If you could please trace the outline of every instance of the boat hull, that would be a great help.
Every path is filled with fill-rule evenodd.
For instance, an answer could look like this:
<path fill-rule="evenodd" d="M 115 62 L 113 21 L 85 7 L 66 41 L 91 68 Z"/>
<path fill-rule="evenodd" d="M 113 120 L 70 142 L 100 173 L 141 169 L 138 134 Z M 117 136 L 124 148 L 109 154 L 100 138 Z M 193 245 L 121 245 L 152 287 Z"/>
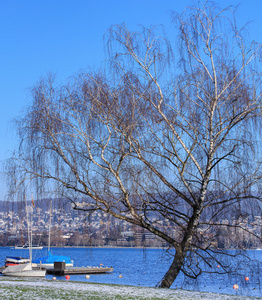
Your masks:
<path fill-rule="evenodd" d="M 1 274 L 5 276 L 20 277 L 45 277 L 46 273 L 46 270 L 33 270 L 31 271 L 17 272 L 13 272 L 3 273 Z"/>
<path fill-rule="evenodd" d="M 29 263 L 30 261 L 30 259 L 21 257 L 17 257 L 7 256 L 5 260 L 5 267 L 10 266 L 15 266 L 20 264 Z"/>
<path fill-rule="evenodd" d="M 43 249 L 43 246 L 31 246 L 33 247 L 27 246 L 15 246 L 15 249 L 18 250 L 27 250 L 31 249 L 34 250 L 39 250 Z"/>
<path fill-rule="evenodd" d="M 46 271 L 45 269 L 33 268 L 31 263 L 25 263 L 23 264 L 22 264 L 14 266 L 9 266 L 2 271 L 2 275 L 6 276 L 19 277 L 45 277 Z"/>

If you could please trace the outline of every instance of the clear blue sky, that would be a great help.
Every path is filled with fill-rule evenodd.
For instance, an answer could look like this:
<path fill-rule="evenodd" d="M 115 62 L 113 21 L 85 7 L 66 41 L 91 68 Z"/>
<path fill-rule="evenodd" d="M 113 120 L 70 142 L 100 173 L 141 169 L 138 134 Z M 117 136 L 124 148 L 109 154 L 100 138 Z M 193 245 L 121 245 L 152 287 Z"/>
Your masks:
<path fill-rule="evenodd" d="M 0 102 L 1 106 L 0 113 L 0 163 L 9 157 L 12 151 L 16 147 L 17 139 L 12 123 L 13 119 L 21 114 L 22 109 L 31 104 L 30 89 L 37 80 L 50 72 L 56 73 L 58 81 L 63 82 L 70 76 L 82 69 L 99 67 L 100 63 L 104 60 L 103 35 L 111 25 L 125 22 L 129 29 L 136 30 L 138 23 L 146 26 L 163 24 L 167 31 L 168 37 L 172 39 L 173 28 L 170 15 L 171 11 L 182 12 L 186 6 L 190 4 L 190 0 L 68 0 L 0 0 Z M 238 15 L 239 24 L 243 25 L 249 21 L 253 21 L 249 26 L 251 38 L 262 43 L 262 0 L 216 0 L 221 7 L 240 4 Z M 4 198 L 6 192 L 5 183 L 0 176 L 0 199 Z"/>

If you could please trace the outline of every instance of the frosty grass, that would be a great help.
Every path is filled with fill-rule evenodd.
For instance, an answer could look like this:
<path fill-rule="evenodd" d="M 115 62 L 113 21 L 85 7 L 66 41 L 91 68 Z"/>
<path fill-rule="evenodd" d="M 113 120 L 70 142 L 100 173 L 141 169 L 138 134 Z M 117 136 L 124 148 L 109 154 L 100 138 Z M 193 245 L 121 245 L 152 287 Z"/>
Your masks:
<path fill-rule="evenodd" d="M 131 300 L 136 299 L 148 299 L 161 300 L 165 299 L 172 300 L 172 299 L 176 300 L 180 299 L 191 300 L 201 299 L 208 300 L 241 300 L 262 299 L 262 298 L 242 296 L 219 294 L 203 292 L 195 292 L 182 290 L 149 288 L 142 287 L 126 286 L 101 284 L 85 283 L 66 281 L 34 280 L 30 280 L 13 279 L 2 277 L 0 280 L 0 294 L 1 299 L 15 300 L 22 299 L 26 300 L 45 299 L 53 299 L 57 300 L 64 299 L 90 299 L 94 300 L 117 299 L 115 300 L 127 299 Z"/>

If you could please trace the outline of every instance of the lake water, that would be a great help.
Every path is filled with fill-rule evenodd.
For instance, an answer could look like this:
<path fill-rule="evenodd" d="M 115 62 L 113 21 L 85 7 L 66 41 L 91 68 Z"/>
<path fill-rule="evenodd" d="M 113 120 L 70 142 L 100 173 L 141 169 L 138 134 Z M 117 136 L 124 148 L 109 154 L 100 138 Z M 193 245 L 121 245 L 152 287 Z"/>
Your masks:
<path fill-rule="evenodd" d="M 115 271 L 111 274 L 90 275 L 90 279 L 86 279 L 84 275 L 71 275 L 70 281 L 86 281 L 90 282 L 153 287 L 161 280 L 168 268 L 171 262 L 163 249 L 159 249 L 121 248 L 51 248 L 52 255 L 63 255 L 70 256 L 74 261 L 74 266 L 98 266 L 101 264 L 108 267 L 113 267 Z M 237 278 L 231 277 L 229 280 L 226 276 L 205 274 L 201 275 L 196 282 L 185 283 L 182 273 L 172 286 L 174 288 L 210 292 L 255 296 L 262 297 L 262 282 L 260 283 L 258 274 L 255 274 L 253 269 L 253 273 L 247 272 L 247 274 L 243 274 L 243 278 Z M 4 265 L 5 256 L 17 256 L 28 257 L 28 250 L 15 250 L 14 248 L 0 247 L 0 266 Z M 249 256 L 262 262 L 262 250 L 249 250 Z M 33 259 L 47 255 L 47 249 L 33 250 Z M 233 284 L 238 284 L 239 288 L 237 291 L 233 289 Z M 58 280 L 65 280 L 64 276 L 56 276 Z M 52 279 L 54 275 L 46 275 L 46 279 Z M 249 281 L 245 281 L 245 276 L 249 276 Z M 118 277 L 121 273 L 122 278 Z"/>

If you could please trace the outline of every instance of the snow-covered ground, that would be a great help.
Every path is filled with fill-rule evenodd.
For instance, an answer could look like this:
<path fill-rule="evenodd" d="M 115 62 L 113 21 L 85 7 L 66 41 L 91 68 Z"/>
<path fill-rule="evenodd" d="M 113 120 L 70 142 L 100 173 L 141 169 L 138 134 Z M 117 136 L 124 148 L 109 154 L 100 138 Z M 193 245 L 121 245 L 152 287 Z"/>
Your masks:
<path fill-rule="evenodd" d="M 95 299 L 99 300 L 112 299 L 151 299 L 186 300 L 194 300 L 198 299 L 211 300 L 232 300 L 262 299 L 261 298 L 233 295 L 229 295 L 200 292 L 195 292 L 182 290 L 149 288 L 128 286 L 112 285 L 74 282 L 70 281 L 58 281 L 36 280 L 18 280 L 2 277 L 0 280 L 0 299 L 17 299 L 15 300 L 29 299 L 35 300 L 42 299 L 54 299 L 58 300 L 65 299 Z"/>

